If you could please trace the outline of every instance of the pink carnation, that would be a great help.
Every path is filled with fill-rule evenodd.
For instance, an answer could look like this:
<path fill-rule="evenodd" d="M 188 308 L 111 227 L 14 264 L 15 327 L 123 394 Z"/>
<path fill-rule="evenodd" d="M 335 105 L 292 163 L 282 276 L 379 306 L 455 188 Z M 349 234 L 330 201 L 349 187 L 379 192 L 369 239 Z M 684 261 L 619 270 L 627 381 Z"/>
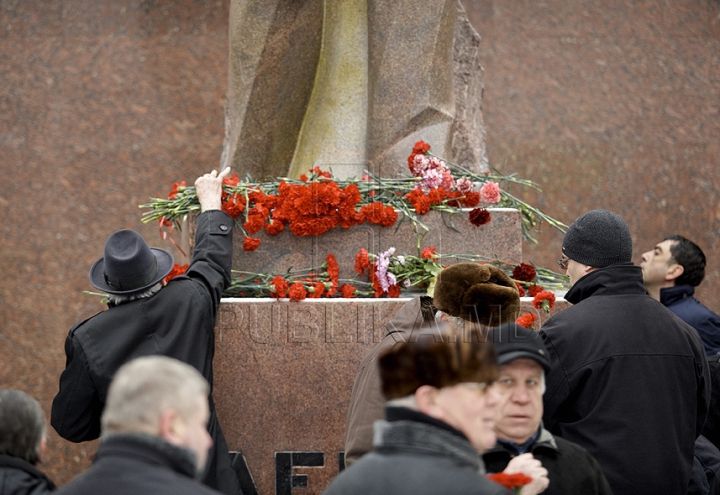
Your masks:
<path fill-rule="evenodd" d="M 425 170 L 429 168 L 430 164 L 430 160 L 425 154 L 419 154 L 414 156 L 413 163 L 413 174 L 418 177 L 422 175 Z"/>
<path fill-rule="evenodd" d="M 493 204 L 499 202 L 501 198 L 500 193 L 500 189 L 498 184 L 492 181 L 486 183 L 481 187 L 480 192 L 481 198 L 484 203 Z"/>
<path fill-rule="evenodd" d="M 443 170 L 442 175 L 442 187 L 446 189 L 446 190 L 450 190 L 455 186 L 455 182 L 453 177 L 450 171 L 446 169 L 447 170 Z"/>
<path fill-rule="evenodd" d="M 467 178 L 461 178 L 457 180 L 456 185 L 457 190 L 462 193 L 465 194 L 471 191 L 473 187 L 473 181 Z"/>

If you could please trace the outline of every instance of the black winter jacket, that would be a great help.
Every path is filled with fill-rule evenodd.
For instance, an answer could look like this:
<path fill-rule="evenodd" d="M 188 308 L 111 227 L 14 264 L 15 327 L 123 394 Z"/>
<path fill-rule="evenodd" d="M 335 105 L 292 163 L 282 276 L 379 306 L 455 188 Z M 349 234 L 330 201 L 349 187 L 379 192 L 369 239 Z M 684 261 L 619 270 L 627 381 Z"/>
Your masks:
<path fill-rule="evenodd" d="M 116 434 L 103 439 L 98 449 L 94 463 L 87 471 L 57 491 L 57 495 L 145 495 L 216 495 L 219 493 L 195 481 L 195 456 L 188 450 L 169 444 L 160 438 L 142 434 Z"/>
<path fill-rule="evenodd" d="M 540 434 L 529 450 L 533 455 L 547 470 L 550 483 L 543 495 L 612 495 L 612 491 L 598 463 L 586 450 L 579 446 L 560 438 L 553 437 L 551 433 L 541 427 Z M 513 457 L 499 442 L 495 447 L 485 452 L 482 457 L 488 472 L 493 473 L 503 472 Z"/>
<path fill-rule="evenodd" d="M 552 433 L 582 446 L 598 461 L 614 492 L 618 494 L 686 493 L 692 470 L 694 443 L 701 430 L 707 414 L 709 391 L 708 366 L 702 342 L 695 330 L 646 293 L 640 268 L 628 262 L 598 269 L 581 278 L 565 296 L 574 305 L 552 317 L 543 327 L 540 333 L 551 356 L 552 368 L 546 379 L 547 387 L 544 397 L 544 425 Z"/>
<path fill-rule="evenodd" d="M 30 463 L 22 459 L 12 456 L 0 454 L 0 494 L 5 495 L 44 495 L 52 492 L 56 489 L 54 483 L 43 473 Z"/>
<path fill-rule="evenodd" d="M 168 285 L 152 296 L 114 306 L 78 324 L 71 329 L 65 343 L 66 367 L 60 378 L 60 389 L 52 404 L 51 424 L 62 437 L 74 443 L 96 439 L 100 433 L 100 419 L 111 380 L 120 366 L 138 356 L 161 355 L 175 358 L 195 367 L 213 386 L 214 328 L 222 292 L 230 282 L 232 253 L 232 219 L 223 211 L 211 210 L 198 216 L 192 260 L 185 274 L 170 281 Z M 216 417 L 213 401 L 210 396 L 210 418 L 208 429 L 213 441 L 203 482 L 230 495 L 237 494 L 238 479 L 231 466 L 226 443 Z"/>

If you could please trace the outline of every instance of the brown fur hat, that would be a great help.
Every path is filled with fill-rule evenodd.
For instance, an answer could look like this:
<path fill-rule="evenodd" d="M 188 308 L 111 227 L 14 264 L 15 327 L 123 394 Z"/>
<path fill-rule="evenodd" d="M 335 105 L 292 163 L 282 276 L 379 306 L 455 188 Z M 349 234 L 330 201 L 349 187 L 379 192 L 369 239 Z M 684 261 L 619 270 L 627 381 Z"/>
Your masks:
<path fill-rule="evenodd" d="M 409 396 L 424 384 L 440 388 L 456 385 L 465 382 L 490 383 L 497 378 L 498 371 L 495 352 L 492 344 L 481 331 L 476 329 L 460 337 L 453 332 L 436 332 L 432 335 L 426 334 L 421 339 L 410 340 L 396 345 L 382 353 L 378 361 L 381 378 L 383 394 L 387 400 Z"/>
<path fill-rule="evenodd" d="M 519 293 L 515 284 L 505 272 L 493 265 L 466 262 L 452 265 L 444 269 L 438 274 L 434 292 L 434 305 L 440 310 L 451 315 L 469 321 L 473 321 L 488 326 L 497 326 L 503 323 L 514 321 L 518 316 L 520 305 Z"/>

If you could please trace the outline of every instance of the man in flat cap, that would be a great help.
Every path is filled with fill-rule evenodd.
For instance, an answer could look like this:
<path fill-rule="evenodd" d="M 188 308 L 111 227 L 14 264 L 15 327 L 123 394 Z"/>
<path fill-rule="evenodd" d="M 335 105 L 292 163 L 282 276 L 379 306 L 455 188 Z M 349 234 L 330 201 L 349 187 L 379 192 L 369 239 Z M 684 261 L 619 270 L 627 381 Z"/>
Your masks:
<path fill-rule="evenodd" d="M 519 294 L 513 281 L 500 269 L 492 265 L 472 263 L 459 263 L 444 269 L 438 276 L 433 298 L 425 296 L 415 298 L 403 306 L 386 327 L 386 337 L 362 359 L 354 384 L 349 406 L 345 450 L 345 465 L 349 466 L 361 456 L 371 450 L 373 438 L 373 423 L 384 418 L 385 399 L 382 394 L 377 359 L 381 352 L 399 343 L 430 337 L 427 333 L 437 333 L 438 327 L 433 324 L 435 319 L 451 318 L 459 333 L 463 333 L 465 321 L 489 327 L 517 319 L 520 306 Z"/>
<path fill-rule="evenodd" d="M 184 274 L 165 283 L 165 278 L 173 267 L 173 256 L 165 250 L 149 247 L 138 233 L 131 230 L 122 230 L 114 233 L 106 240 L 104 255 L 93 264 L 89 274 L 92 285 L 108 294 L 109 309 L 75 325 L 69 332 L 65 345 L 66 367 L 60 378 L 59 391 L 52 405 L 51 424 L 62 437 L 73 442 L 82 442 L 98 438 L 101 432 L 100 422 L 112 378 L 123 364 L 139 356 L 162 355 L 177 359 L 194 367 L 212 384 L 214 347 L 214 328 L 222 292 L 230 282 L 232 251 L 232 218 L 221 210 L 222 182 L 229 169 L 219 174 L 214 171 L 198 178 L 195 183 L 196 192 L 201 208 L 197 223 L 192 261 Z M 226 443 L 215 414 L 214 405 L 210 396 L 210 420 L 207 427 L 213 441 L 202 482 L 229 495 L 238 494 L 238 480 L 232 468 Z"/>
<path fill-rule="evenodd" d="M 551 368 L 546 378 L 547 389 L 544 395 L 544 425 L 553 434 L 581 445 L 598 461 L 614 493 L 625 494 L 686 493 L 692 471 L 694 444 L 704 424 L 708 409 L 709 389 L 708 366 L 702 342 L 695 330 L 646 293 L 641 268 L 631 263 L 632 243 L 629 228 L 619 215 L 600 209 L 584 213 L 569 227 L 562 244 L 563 259 L 558 262 L 569 276 L 572 286 L 564 298 L 574 305 L 549 319 L 539 332 L 551 357 Z"/>
<path fill-rule="evenodd" d="M 612 495 L 611 490 L 597 461 L 583 448 L 573 443 L 553 435 L 543 427 L 541 420 L 543 412 L 543 394 L 545 390 L 545 373 L 550 371 L 549 355 L 539 335 L 534 331 L 511 322 L 490 330 L 488 340 L 493 342 L 497 355 L 499 374 L 493 387 L 500 398 L 496 408 L 495 429 L 498 444 L 483 453 L 483 459 L 488 472 L 494 473 L 503 471 L 514 457 L 530 452 L 548 470 L 549 487 L 542 493 L 549 495 L 581 494 L 586 495 Z"/>

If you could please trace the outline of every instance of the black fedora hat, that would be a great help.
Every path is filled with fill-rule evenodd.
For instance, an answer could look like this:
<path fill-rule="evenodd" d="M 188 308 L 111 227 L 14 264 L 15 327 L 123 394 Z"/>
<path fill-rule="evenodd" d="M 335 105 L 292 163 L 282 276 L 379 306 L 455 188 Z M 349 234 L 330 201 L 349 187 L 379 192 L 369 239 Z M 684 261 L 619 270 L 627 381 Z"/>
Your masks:
<path fill-rule="evenodd" d="M 104 250 L 104 256 L 98 259 L 91 267 L 89 277 L 93 286 L 108 293 L 120 295 L 138 292 L 153 286 L 164 278 L 172 270 L 174 263 L 172 254 L 160 248 L 149 247 L 141 236 L 133 230 L 126 229 L 115 232 L 107 239 Z"/>
<path fill-rule="evenodd" d="M 533 330 L 524 327 L 515 323 L 507 323 L 491 330 L 489 334 L 488 340 L 492 340 L 496 352 L 499 365 L 505 364 L 516 359 L 525 358 L 533 360 L 542 366 L 546 372 L 549 372 L 551 367 L 550 357 L 540 335 Z"/>

